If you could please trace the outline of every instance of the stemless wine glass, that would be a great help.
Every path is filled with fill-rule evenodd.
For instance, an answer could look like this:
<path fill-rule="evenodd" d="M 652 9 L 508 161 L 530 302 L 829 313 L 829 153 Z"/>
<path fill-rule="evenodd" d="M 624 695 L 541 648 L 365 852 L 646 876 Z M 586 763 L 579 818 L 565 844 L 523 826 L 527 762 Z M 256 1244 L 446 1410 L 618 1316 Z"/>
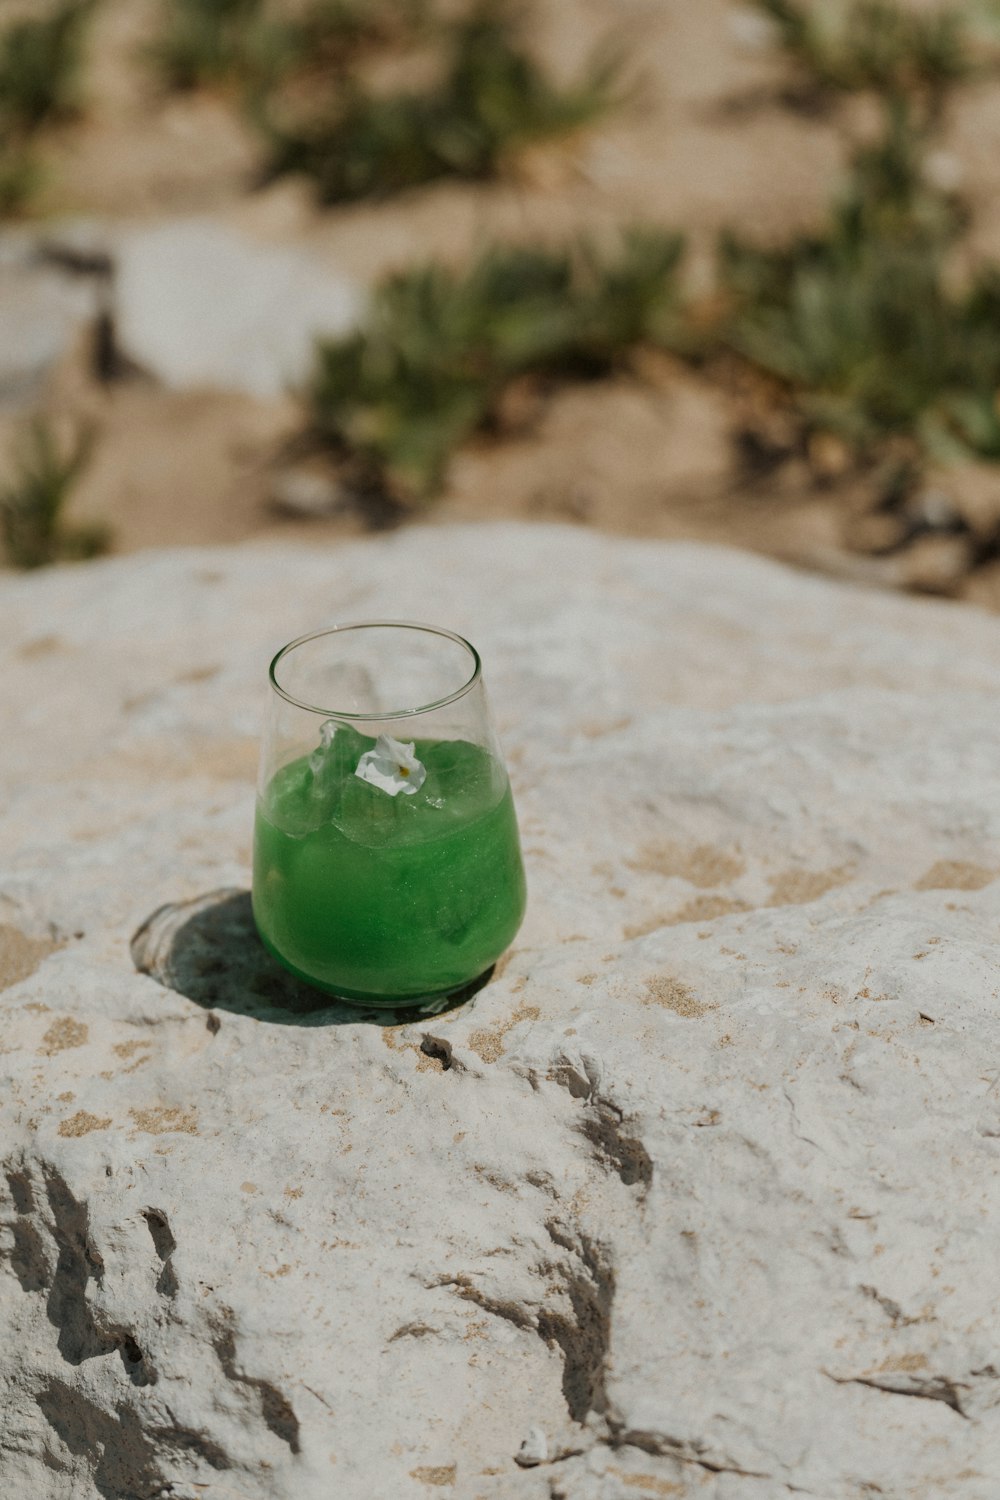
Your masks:
<path fill-rule="evenodd" d="M 287 969 L 314 986 L 359 1005 L 386 1006 L 439 1001 L 480 977 L 511 943 L 525 912 L 525 882 L 509 780 L 487 704 L 479 656 L 467 641 L 447 630 L 411 622 L 377 621 L 348 624 L 302 637 L 285 646 L 271 662 L 269 705 L 261 756 L 254 845 L 253 912 L 263 944 Z"/>

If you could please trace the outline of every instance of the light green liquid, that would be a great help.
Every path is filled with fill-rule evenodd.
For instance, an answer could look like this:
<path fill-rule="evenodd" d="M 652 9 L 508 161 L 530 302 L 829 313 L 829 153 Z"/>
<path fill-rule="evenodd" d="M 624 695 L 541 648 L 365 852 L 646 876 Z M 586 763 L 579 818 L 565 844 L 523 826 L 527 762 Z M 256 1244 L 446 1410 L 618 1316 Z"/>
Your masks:
<path fill-rule="evenodd" d="M 525 886 L 513 803 L 505 773 L 483 749 L 465 741 L 417 741 L 415 752 L 428 774 L 417 794 L 391 796 L 354 775 L 360 755 L 375 742 L 341 726 L 329 748 L 294 761 L 277 772 L 258 801 L 255 832 L 253 902 L 256 925 L 267 948 L 293 973 L 322 989 L 361 1003 L 386 1005 L 445 995 L 470 983 L 494 963 L 515 936 L 525 911 Z"/>

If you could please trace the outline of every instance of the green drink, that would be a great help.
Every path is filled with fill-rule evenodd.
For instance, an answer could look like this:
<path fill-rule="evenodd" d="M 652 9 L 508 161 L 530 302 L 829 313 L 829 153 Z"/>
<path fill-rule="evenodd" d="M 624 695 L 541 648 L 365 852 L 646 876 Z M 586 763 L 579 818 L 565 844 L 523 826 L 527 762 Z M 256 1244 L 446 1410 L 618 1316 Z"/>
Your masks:
<path fill-rule="evenodd" d="M 255 835 L 253 893 L 255 921 L 264 944 L 287 968 L 312 984 L 356 1002 L 385 1005 L 447 995 L 475 979 L 501 955 L 516 933 L 524 912 L 525 888 L 514 808 L 504 766 L 489 750 L 463 739 L 415 740 L 414 753 L 422 778 L 418 787 L 400 786 L 405 795 L 389 795 L 357 774 L 360 761 L 375 748 L 376 740 L 342 723 L 311 753 L 282 766 L 264 783 L 258 800 Z"/>

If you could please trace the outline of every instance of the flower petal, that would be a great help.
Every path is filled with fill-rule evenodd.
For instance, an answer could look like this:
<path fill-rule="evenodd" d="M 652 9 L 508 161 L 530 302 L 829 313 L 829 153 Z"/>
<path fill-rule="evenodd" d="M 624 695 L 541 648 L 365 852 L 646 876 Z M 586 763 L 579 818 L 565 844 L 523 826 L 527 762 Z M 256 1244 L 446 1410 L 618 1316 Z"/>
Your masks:
<path fill-rule="evenodd" d="M 415 743 L 404 744 L 387 735 L 380 735 L 372 749 L 364 753 L 360 759 L 355 773 L 359 778 L 377 787 L 392 797 L 402 792 L 407 795 L 412 795 L 418 791 L 426 777 L 426 767 L 415 757 Z"/>

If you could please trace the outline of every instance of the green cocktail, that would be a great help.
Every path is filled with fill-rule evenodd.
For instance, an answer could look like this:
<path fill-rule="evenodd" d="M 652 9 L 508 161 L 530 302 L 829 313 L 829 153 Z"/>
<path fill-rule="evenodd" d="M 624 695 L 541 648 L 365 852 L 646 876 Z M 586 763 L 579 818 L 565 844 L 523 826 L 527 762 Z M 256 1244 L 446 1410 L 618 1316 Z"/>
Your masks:
<path fill-rule="evenodd" d="M 394 796 L 358 777 L 358 764 L 376 740 L 342 724 L 311 754 L 293 760 L 269 776 L 257 801 L 252 908 L 264 944 L 292 972 L 320 988 L 360 1003 L 387 1005 L 447 995 L 475 979 L 497 959 L 514 937 L 524 913 L 525 887 L 514 808 L 504 766 L 488 750 L 463 739 L 416 740 L 413 751 L 425 775 L 417 790 Z"/>

